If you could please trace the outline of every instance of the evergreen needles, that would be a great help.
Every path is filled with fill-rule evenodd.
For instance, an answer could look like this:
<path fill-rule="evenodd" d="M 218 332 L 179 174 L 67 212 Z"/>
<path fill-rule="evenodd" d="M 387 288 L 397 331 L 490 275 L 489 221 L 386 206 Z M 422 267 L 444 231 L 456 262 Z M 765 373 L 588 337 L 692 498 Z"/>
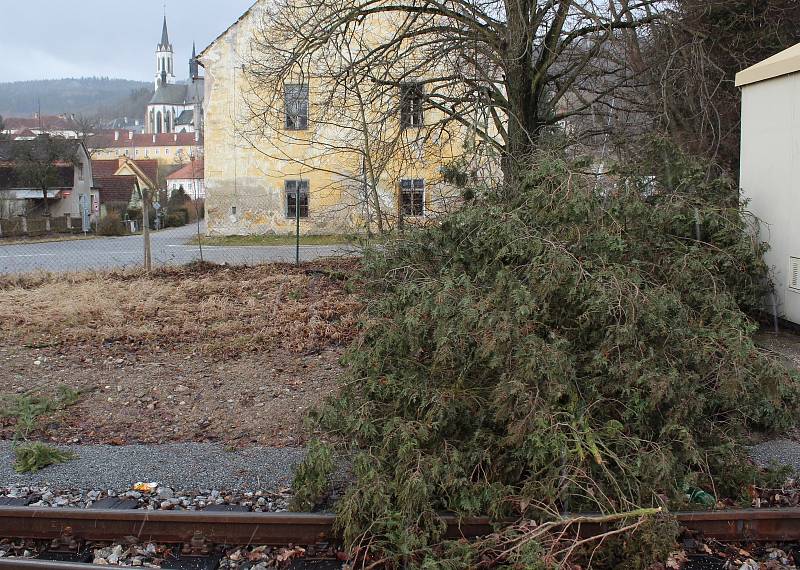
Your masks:
<path fill-rule="evenodd" d="M 371 295 L 362 335 L 349 353 L 350 383 L 315 416 L 322 428 L 354 456 L 355 482 L 338 505 L 338 519 L 350 544 L 412 569 L 446 557 L 453 567 L 480 567 L 479 549 L 444 542 L 437 512 L 551 519 L 558 513 L 588 511 L 613 513 L 682 502 L 686 486 L 699 486 L 736 499 L 755 475 L 738 443 L 749 430 L 780 430 L 797 422 L 798 385 L 782 366 L 758 350 L 750 338 L 757 326 L 745 313 L 759 306 L 767 281 L 762 245 L 753 238 L 735 188 L 727 180 L 707 180 L 701 166 L 682 156 L 651 164 L 643 173 L 620 173 L 615 189 L 602 191 L 559 159 L 540 157 L 524 182 L 471 202 L 436 228 L 418 230 L 367 257 L 365 273 Z M 317 450 L 295 483 L 310 496 L 318 491 L 319 473 L 332 467 Z M 522 563 L 513 553 L 503 563 Z"/>
<path fill-rule="evenodd" d="M 76 458 L 75 453 L 61 451 L 55 448 L 39 442 L 27 443 L 15 447 L 14 451 L 16 460 L 15 461 L 14 468 L 17 473 L 23 473 L 36 472 L 49 466 L 66 462 Z"/>

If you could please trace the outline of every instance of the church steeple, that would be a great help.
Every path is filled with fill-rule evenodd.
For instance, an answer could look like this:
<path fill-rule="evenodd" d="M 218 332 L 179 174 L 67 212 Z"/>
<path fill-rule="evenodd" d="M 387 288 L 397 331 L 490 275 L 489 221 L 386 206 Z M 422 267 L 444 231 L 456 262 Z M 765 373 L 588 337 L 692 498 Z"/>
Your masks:
<path fill-rule="evenodd" d="M 161 38 L 156 50 L 157 66 L 155 77 L 155 87 L 157 90 L 160 84 L 168 84 L 175 83 L 174 60 L 174 56 L 173 47 L 169 40 L 167 21 L 165 15 L 164 17 Z"/>
<path fill-rule="evenodd" d="M 164 15 L 162 34 L 160 43 L 158 47 L 161 48 L 165 48 L 165 51 L 172 51 L 172 47 L 169 41 L 168 28 L 167 24 L 166 15 Z"/>
<path fill-rule="evenodd" d="M 190 73 L 189 78 L 191 80 L 199 77 L 199 65 L 197 60 L 196 47 L 194 41 L 193 43 L 192 55 L 189 64 L 189 69 Z"/>

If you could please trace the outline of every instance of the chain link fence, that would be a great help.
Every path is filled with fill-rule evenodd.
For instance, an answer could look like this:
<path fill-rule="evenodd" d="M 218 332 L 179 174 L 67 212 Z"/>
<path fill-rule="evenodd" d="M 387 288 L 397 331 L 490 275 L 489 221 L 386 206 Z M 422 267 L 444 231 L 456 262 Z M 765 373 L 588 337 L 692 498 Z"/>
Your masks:
<path fill-rule="evenodd" d="M 85 232 L 81 218 L 29 217 L 17 216 L 0 220 L 0 275 L 11 275 L 38 272 L 73 272 L 145 268 L 146 244 L 148 240 L 152 268 L 182 265 L 203 261 L 216 264 L 251 265 L 274 262 L 293 263 L 304 262 L 330 257 L 358 254 L 359 248 L 353 241 L 343 236 L 300 236 L 298 249 L 295 236 L 256 236 L 206 237 L 206 226 L 204 220 L 162 229 L 164 219 L 150 220 L 151 231 L 143 232 L 141 222 L 120 221 L 124 235 L 114 236 L 98 235 L 96 226 Z"/>

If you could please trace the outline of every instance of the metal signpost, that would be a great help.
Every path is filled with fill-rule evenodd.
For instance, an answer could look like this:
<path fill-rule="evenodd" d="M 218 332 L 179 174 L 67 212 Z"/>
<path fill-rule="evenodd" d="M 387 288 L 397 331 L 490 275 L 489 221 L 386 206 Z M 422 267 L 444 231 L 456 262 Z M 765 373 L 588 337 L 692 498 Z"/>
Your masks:
<path fill-rule="evenodd" d="M 295 205 L 296 213 L 296 265 L 300 266 L 300 204 L 301 188 L 302 184 L 298 182 L 296 189 L 296 201 Z"/>
<path fill-rule="evenodd" d="M 89 197 L 85 194 L 81 194 L 79 198 L 82 222 L 82 232 L 86 235 L 90 231 L 91 227 L 90 214 L 90 210 L 91 206 Z"/>

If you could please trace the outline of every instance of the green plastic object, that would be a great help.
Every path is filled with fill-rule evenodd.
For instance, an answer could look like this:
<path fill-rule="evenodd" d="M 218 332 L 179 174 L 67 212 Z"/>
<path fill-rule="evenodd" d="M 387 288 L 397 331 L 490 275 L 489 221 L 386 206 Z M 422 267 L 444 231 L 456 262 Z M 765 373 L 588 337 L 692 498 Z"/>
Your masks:
<path fill-rule="evenodd" d="M 704 505 L 705 506 L 712 507 L 716 505 L 716 498 L 700 488 L 688 488 L 686 491 L 686 495 L 690 502 Z"/>

